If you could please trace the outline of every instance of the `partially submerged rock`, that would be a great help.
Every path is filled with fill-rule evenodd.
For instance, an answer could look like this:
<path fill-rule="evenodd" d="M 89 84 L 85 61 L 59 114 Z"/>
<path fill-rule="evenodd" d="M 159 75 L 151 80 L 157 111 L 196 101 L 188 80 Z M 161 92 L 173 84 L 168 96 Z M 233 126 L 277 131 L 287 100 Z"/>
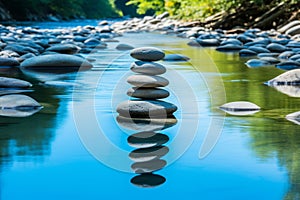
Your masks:
<path fill-rule="evenodd" d="M 275 85 L 300 85 L 300 69 L 296 69 L 294 70 L 288 71 L 278 76 L 273 79 L 266 82 L 265 84 L 272 86 Z"/>
<path fill-rule="evenodd" d="M 0 88 L 28 88 L 32 86 L 32 84 L 26 81 L 14 78 L 0 77 Z"/>
<path fill-rule="evenodd" d="M 0 116 L 13 117 L 27 117 L 32 115 L 42 109 L 42 106 L 36 101 L 30 97 L 25 95 L 13 94 L 14 95 L 9 95 L 1 96 L 0 99 Z"/>
<path fill-rule="evenodd" d="M 298 125 L 300 125 L 300 111 L 299 111 L 297 112 L 296 112 L 286 115 L 286 118 L 287 120 L 292 122 Z"/>
<path fill-rule="evenodd" d="M 234 115 L 240 115 L 238 116 L 246 115 L 250 115 L 255 113 L 259 111 L 260 109 L 260 107 L 253 103 L 245 101 L 238 101 L 236 102 L 232 102 L 224 104 L 225 105 L 220 106 L 220 109 L 224 111 L 229 114 Z"/>
<path fill-rule="evenodd" d="M 93 67 L 94 66 L 83 58 L 76 56 L 72 55 L 60 54 L 56 54 L 54 55 L 45 55 L 33 57 L 26 60 L 21 64 L 21 68 L 26 69 L 35 70 L 39 71 L 40 70 L 48 70 L 50 71 L 55 70 L 76 71 L 81 70 L 85 70 L 89 69 Z"/>

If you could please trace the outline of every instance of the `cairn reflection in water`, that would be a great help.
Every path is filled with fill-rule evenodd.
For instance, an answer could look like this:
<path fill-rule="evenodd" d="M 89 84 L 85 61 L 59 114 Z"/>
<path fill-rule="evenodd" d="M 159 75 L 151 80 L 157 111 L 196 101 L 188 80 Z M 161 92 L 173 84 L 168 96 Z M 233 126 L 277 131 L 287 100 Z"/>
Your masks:
<path fill-rule="evenodd" d="M 128 144 L 137 149 L 135 149 L 129 153 L 129 158 L 134 162 L 131 166 L 132 171 L 137 174 L 140 174 L 131 179 L 131 183 L 140 187 L 154 187 L 163 184 L 166 180 L 164 177 L 155 173 L 163 168 L 167 165 L 167 161 L 162 158 L 169 152 L 169 148 L 165 144 L 169 141 L 169 137 L 164 134 L 156 132 L 170 127 L 175 125 L 177 121 L 173 114 L 177 109 L 177 107 L 171 103 L 159 100 L 160 99 L 166 98 L 171 94 L 166 90 L 160 88 L 169 85 L 169 80 L 157 75 L 165 74 L 166 69 L 163 65 L 153 62 L 163 59 L 165 55 L 161 50 L 150 47 L 143 47 L 141 48 L 133 49 L 131 52 L 131 56 L 139 61 L 134 62 L 131 66 L 131 70 L 138 74 L 128 77 L 127 82 L 134 86 L 127 91 L 127 95 L 135 99 L 120 103 L 117 109 L 119 115 L 117 118 L 119 125 L 127 129 L 137 131 L 137 133 L 130 135 L 127 139 Z"/>

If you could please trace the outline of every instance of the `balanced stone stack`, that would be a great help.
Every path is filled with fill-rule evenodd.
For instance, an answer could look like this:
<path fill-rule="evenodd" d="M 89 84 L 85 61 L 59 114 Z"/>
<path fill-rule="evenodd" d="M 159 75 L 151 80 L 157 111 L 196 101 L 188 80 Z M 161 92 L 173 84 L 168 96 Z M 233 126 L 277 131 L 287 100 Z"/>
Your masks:
<path fill-rule="evenodd" d="M 154 62 L 164 59 L 165 54 L 161 50 L 151 47 L 143 47 L 131 50 L 131 56 L 138 60 L 131 65 L 131 70 L 137 74 L 128 77 L 127 82 L 134 86 L 127 91 L 127 95 L 133 98 L 135 98 L 120 104 L 117 109 L 119 115 L 117 119 L 120 125 L 128 129 L 138 131 L 140 131 L 128 137 L 128 144 L 135 148 L 129 155 L 130 159 L 135 162 L 131 165 L 132 170 L 139 175 L 132 178 L 131 182 L 135 185 L 142 187 L 154 187 L 163 184 L 165 181 L 165 177 L 152 173 L 159 170 L 166 166 L 167 162 L 161 158 L 166 155 L 169 151 L 168 147 L 163 145 L 169 141 L 169 136 L 154 131 L 165 129 L 176 124 L 177 121 L 173 114 L 177 109 L 177 107 L 171 103 L 160 100 L 168 97 L 171 94 L 166 90 L 161 88 L 169 84 L 168 80 L 160 76 L 166 72 L 166 68 L 162 65 Z"/>

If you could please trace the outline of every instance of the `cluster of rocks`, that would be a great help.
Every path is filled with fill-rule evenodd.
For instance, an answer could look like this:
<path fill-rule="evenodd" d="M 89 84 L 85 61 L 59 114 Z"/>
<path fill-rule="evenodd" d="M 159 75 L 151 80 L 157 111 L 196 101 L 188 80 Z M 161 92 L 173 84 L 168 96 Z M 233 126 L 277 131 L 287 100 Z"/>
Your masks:
<path fill-rule="evenodd" d="M 115 38 L 120 35 L 114 32 L 110 25 L 106 21 L 101 21 L 98 26 L 90 26 L 78 27 L 67 29 L 43 29 L 36 27 L 20 27 L 4 26 L 0 25 L 0 68 L 10 69 L 11 68 L 20 69 L 20 71 L 27 75 L 35 75 L 43 72 L 47 78 L 50 72 L 51 74 L 75 72 L 90 69 L 94 66 L 86 59 L 84 55 L 97 50 L 107 48 L 109 42 L 119 42 Z M 12 95 L 8 96 L 0 96 L 6 101 L 0 101 L 1 110 L 0 115 L 12 117 L 26 117 L 38 111 L 37 107 L 42 107 L 32 98 L 32 104 L 28 104 L 30 97 L 25 95 Z M 28 89 L 32 84 L 22 80 L 4 77 L 0 77 L 0 95 L 17 94 L 17 93 L 32 92 Z M 118 50 L 126 50 L 133 49 L 132 45 L 120 44 L 117 47 Z M 15 101 L 15 105 L 5 103 L 11 98 Z M 44 85 L 53 85 L 53 82 L 45 82 Z M 58 83 L 61 85 L 67 85 L 64 83 Z M 15 100 L 19 97 L 19 101 Z"/>
<path fill-rule="evenodd" d="M 166 98 L 170 95 L 168 91 L 160 88 L 168 85 L 170 81 L 158 75 L 164 74 L 166 72 L 166 68 L 162 65 L 154 62 L 164 58 L 165 54 L 159 49 L 151 47 L 134 48 L 131 52 L 131 56 L 139 61 L 132 62 L 131 70 L 137 74 L 128 77 L 127 82 L 134 86 L 127 91 L 127 95 L 135 99 L 126 101 L 118 105 L 117 110 L 119 114 L 117 119 L 120 125 L 130 130 L 139 131 L 139 132 L 129 136 L 127 140 L 129 145 L 137 149 L 133 150 L 129 155 L 130 159 L 134 161 L 131 167 L 133 171 L 139 175 L 132 178 L 131 182 L 135 185 L 142 187 L 152 187 L 160 185 L 165 182 L 165 178 L 159 175 L 152 173 L 159 170 L 166 166 L 167 162 L 161 158 L 166 155 L 169 151 L 168 147 L 163 145 L 169 141 L 169 137 L 166 135 L 155 131 L 165 129 L 176 124 L 177 120 L 172 114 L 177 110 L 176 106 L 168 102 L 157 100 Z"/>

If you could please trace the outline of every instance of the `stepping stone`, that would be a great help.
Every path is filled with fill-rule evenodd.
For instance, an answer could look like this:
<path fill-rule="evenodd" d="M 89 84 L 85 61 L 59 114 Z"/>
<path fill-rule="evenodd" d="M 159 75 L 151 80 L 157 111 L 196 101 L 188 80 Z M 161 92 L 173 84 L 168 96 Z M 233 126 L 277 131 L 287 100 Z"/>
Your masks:
<path fill-rule="evenodd" d="M 136 48 L 132 50 L 130 54 L 131 56 L 132 57 L 138 60 L 145 61 L 156 61 L 161 60 L 165 57 L 165 53 L 159 49 L 152 47 L 143 47 L 139 48 Z"/>
<path fill-rule="evenodd" d="M 133 62 L 131 66 L 131 69 L 133 72 L 140 73 L 148 75 L 157 75 L 164 74 L 166 72 L 166 68 L 162 65 L 157 63 L 151 62 L 135 61 L 137 62 Z"/>
<path fill-rule="evenodd" d="M 130 100 L 120 103 L 117 108 L 117 112 L 122 116 L 126 117 L 139 118 L 167 118 L 167 116 L 172 116 L 172 115 L 177 109 L 177 108 L 174 104 L 162 101 L 156 100 L 149 100 L 145 101 L 139 100 Z"/>
<path fill-rule="evenodd" d="M 128 83 L 137 87 L 145 87 L 149 88 L 158 87 L 164 87 L 168 85 L 169 83 L 170 82 L 166 79 L 162 77 L 158 76 L 140 75 L 131 75 L 133 76 L 129 76 L 127 80 Z"/>
<path fill-rule="evenodd" d="M 166 98 L 170 95 L 169 92 L 163 89 L 151 88 L 133 87 L 135 88 L 131 88 L 127 91 L 127 95 L 132 97 L 146 99 L 159 99 Z"/>

